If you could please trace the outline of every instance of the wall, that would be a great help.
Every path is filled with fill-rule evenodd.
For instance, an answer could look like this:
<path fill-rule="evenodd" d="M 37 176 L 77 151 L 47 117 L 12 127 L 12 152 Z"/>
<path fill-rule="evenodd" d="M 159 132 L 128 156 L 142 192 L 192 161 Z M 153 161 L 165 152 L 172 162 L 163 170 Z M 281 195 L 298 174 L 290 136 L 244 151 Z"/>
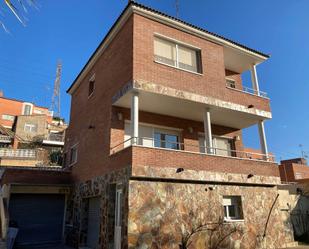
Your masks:
<path fill-rule="evenodd" d="M 167 26 L 138 15 L 134 15 L 134 64 L 133 77 L 135 81 L 147 82 L 161 85 L 198 94 L 216 98 L 238 104 L 247 106 L 252 104 L 258 109 L 270 111 L 269 100 L 230 89 L 227 88 L 225 78 L 227 73 L 228 77 L 236 78 L 237 88 L 241 90 L 241 79 L 239 73 L 238 75 L 225 69 L 224 60 L 223 47 L 219 45 Z M 203 73 L 202 75 L 187 72 L 171 67 L 154 62 L 154 50 L 153 41 L 154 33 L 158 33 L 202 49 L 201 50 Z"/>
<path fill-rule="evenodd" d="M 309 166 L 304 164 L 299 164 L 288 162 L 286 163 L 282 163 L 279 167 L 281 180 L 285 182 L 295 182 L 302 179 L 308 179 L 309 177 Z"/>
<path fill-rule="evenodd" d="M 99 244 L 96 249 L 99 248 L 109 248 L 108 244 L 113 242 L 113 235 L 114 229 L 113 224 L 110 223 L 110 219 L 114 217 L 115 210 L 112 206 L 112 202 L 114 201 L 110 195 L 110 188 L 111 184 L 122 184 L 123 198 L 121 201 L 122 209 L 122 247 L 123 249 L 127 248 L 127 221 L 128 205 L 127 207 L 128 200 L 127 198 L 129 169 L 126 168 L 121 170 L 111 172 L 108 174 L 96 177 L 91 180 L 83 182 L 84 183 L 75 184 L 72 196 L 69 202 L 68 206 L 70 206 L 69 212 L 67 216 L 67 223 L 73 226 L 74 233 L 67 237 L 67 243 L 72 246 L 76 247 L 85 245 L 87 240 L 87 235 L 88 223 L 87 219 L 88 213 L 87 199 L 93 197 L 100 197 L 100 225 L 101 223 L 100 229 Z"/>
<path fill-rule="evenodd" d="M 124 85 L 132 80 L 132 72 L 133 68 L 132 63 L 133 59 L 132 46 L 132 41 L 133 19 L 129 18 L 127 22 L 122 28 L 100 57 L 72 95 L 71 105 L 70 124 L 66 134 L 65 150 L 68 154 L 67 158 L 70 158 L 69 153 L 71 146 L 78 145 L 78 161 L 76 165 L 72 166 L 72 171 L 73 175 L 77 181 L 87 180 L 115 169 L 116 168 L 112 168 L 109 156 L 110 150 L 110 131 L 112 114 L 111 109 L 112 96 Z M 93 95 L 88 99 L 88 84 L 90 79 L 95 72 L 95 89 Z M 116 167 L 122 167 L 125 165 L 120 165 L 120 161 Z"/>
<path fill-rule="evenodd" d="M 266 231 L 266 238 L 261 242 L 259 242 L 263 234 L 269 213 L 272 205 L 277 195 L 277 189 L 260 186 L 250 186 L 228 185 L 202 184 L 166 182 L 160 182 L 154 181 L 150 182 L 139 180 L 141 181 L 130 181 L 129 186 L 129 217 L 128 232 L 129 248 L 143 248 L 178 249 L 182 238 L 192 229 L 205 224 L 208 229 L 213 229 L 218 221 L 223 215 L 222 196 L 227 195 L 237 195 L 241 196 L 242 202 L 244 221 L 227 224 L 222 225 L 218 232 L 214 232 L 212 239 L 209 238 L 209 233 L 199 233 L 192 237 L 193 242 L 189 248 L 211 248 L 204 245 L 211 240 L 213 243 L 217 242 L 227 234 L 235 226 L 243 232 L 234 233 L 226 239 L 220 244 L 220 248 L 260 248 L 256 245 L 262 245 L 266 248 L 279 248 L 284 246 L 293 241 L 293 235 L 290 226 L 284 224 L 281 215 L 277 201 L 271 214 Z"/>
<path fill-rule="evenodd" d="M 6 114 L 14 116 L 22 115 L 23 107 L 23 103 L 25 103 L 25 101 L 16 100 L 3 97 L 0 96 L 0 124 L 4 126 L 12 127 L 14 122 L 15 121 L 4 120 L 2 117 L 3 114 Z M 36 106 L 34 105 L 33 107 L 32 114 L 39 114 L 34 112 L 38 111 L 42 113 L 43 114 L 48 115 L 48 119 L 50 123 L 52 118 L 49 113 L 48 108 Z"/>
<path fill-rule="evenodd" d="M 26 141 L 31 141 L 36 137 L 40 136 L 44 136 L 48 133 L 47 124 L 47 116 L 43 115 L 30 115 L 32 116 L 20 115 L 22 116 L 18 116 L 15 128 L 15 134 L 22 139 Z M 37 126 L 37 130 L 36 132 L 32 132 L 26 131 L 24 129 L 25 124 L 32 124 Z"/>

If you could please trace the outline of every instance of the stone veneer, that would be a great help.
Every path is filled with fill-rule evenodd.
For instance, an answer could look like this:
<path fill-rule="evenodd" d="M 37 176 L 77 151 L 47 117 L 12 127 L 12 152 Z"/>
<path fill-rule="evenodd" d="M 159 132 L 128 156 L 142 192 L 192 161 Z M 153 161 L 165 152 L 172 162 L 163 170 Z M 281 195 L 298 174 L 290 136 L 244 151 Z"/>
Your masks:
<path fill-rule="evenodd" d="M 225 195 L 232 195 L 241 196 L 244 220 L 234 223 L 224 223 L 224 229 L 220 231 L 222 235 L 234 225 L 243 230 L 243 233 L 236 233 L 231 235 L 222 243 L 220 248 L 239 248 L 243 249 L 264 248 L 283 248 L 293 241 L 293 235 L 289 224 L 284 224 L 278 202 L 276 202 L 273 210 L 271 213 L 264 240 L 261 240 L 265 227 L 268 215 L 277 195 L 277 191 L 276 187 L 251 185 L 243 186 L 238 185 L 204 184 L 177 182 L 144 181 L 140 180 L 131 180 L 129 183 L 129 192 L 128 241 L 130 249 L 137 248 L 154 248 L 179 249 L 179 245 L 183 235 L 187 232 L 201 224 L 216 222 L 223 214 L 222 197 Z M 189 248 L 212 248 L 205 245 L 209 239 L 206 232 L 193 235 L 193 242 Z M 213 240 L 218 240 L 218 234 L 214 234 Z"/>
<path fill-rule="evenodd" d="M 87 198 L 95 197 L 99 197 L 101 200 L 100 234 L 99 239 L 99 244 L 97 248 L 109 248 L 108 243 L 113 241 L 111 237 L 115 227 L 109 227 L 108 219 L 109 215 L 109 209 L 113 214 L 115 209 L 111 210 L 110 205 L 109 186 L 112 184 L 121 184 L 123 190 L 122 211 L 122 228 L 123 226 L 122 235 L 122 248 L 127 248 L 127 204 L 128 202 L 127 197 L 128 195 L 127 190 L 129 174 L 129 168 L 125 168 L 125 169 L 117 171 L 101 176 L 96 177 L 91 180 L 81 183 L 75 185 L 72 195 L 68 204 L 71 212 L 68 213 L 67 217 L 71 217 L 66 222 L 72 224 L 73 228 L 69 238 L 67 238 L 67 242 L 72 246 L 76 247 L 85 245 L 87 240 L 87 232 L 88 224 L 87 220 L 88 210 L 88 205 Z"/>

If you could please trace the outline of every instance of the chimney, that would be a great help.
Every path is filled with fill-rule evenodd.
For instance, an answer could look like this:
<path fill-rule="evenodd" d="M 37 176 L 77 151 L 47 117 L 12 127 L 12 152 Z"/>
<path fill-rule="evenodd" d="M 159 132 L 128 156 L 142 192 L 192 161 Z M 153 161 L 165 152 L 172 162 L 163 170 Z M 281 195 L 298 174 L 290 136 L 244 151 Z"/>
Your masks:
<path fill-rule="evenodd" d="M 3 97 L 4 95 L 2 90 L 0 88 L 0 97 Z"/>

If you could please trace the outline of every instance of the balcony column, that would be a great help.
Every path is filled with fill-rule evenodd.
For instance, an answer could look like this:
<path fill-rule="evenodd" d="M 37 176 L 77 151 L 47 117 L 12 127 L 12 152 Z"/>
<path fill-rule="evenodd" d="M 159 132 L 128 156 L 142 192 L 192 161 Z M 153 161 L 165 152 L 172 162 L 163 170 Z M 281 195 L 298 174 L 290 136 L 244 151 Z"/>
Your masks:
<path fill-rule="evenodd" d="M 260 141 L 261 148 L 262 154 L 266 155 L 264 157 L 265 160 L 268 160 L 268 151 L 266 138 L 264 125 L 264 121 L 259 121 L 258 126 Z"/>
<path fill-rule="evenodd" d="M 212 132 L 211 127 L 210 110 L 207 108 L 205 108 L 203 115 L 204 126 L 205 140 L 205 152 L 209 154 L 213 154 L 213 149 Z"/>
<path fill-rule="evenodd" d="M 137 144 L 139 133 L 138 127 L 139 125 L 139 116 L 138 118 L 139 112 L 139 99 L 138 92 L 134 92 L 132 93 L 131 102 L 131 135 L 132 141 L 130 142 L 134 145 Z"/>
<path fill-rule="evenodd" d="M 256 65 L 252 65 L 251 68 L 251 74 L 252 86 L 255 92 L 259 97 L 260 95 L 260 93 L 258 79 L 257 74 Z"/>

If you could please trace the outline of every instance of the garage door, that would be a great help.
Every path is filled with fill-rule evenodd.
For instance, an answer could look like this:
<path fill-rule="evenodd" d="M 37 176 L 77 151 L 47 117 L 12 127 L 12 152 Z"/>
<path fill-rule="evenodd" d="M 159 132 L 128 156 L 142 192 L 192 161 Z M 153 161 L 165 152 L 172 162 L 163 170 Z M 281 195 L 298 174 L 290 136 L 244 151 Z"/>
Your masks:
<path fill-rule="evenodd" d="M 22 248 L 22 246 L 40 244 L 61 242 L 62 238 L 65 201 L 65 196 L 56 194 L 12 194 L 10 198 L 9 209 L 10 221 L 16 222 L 19 229 L 15 244 L 18 248 Z"/>

